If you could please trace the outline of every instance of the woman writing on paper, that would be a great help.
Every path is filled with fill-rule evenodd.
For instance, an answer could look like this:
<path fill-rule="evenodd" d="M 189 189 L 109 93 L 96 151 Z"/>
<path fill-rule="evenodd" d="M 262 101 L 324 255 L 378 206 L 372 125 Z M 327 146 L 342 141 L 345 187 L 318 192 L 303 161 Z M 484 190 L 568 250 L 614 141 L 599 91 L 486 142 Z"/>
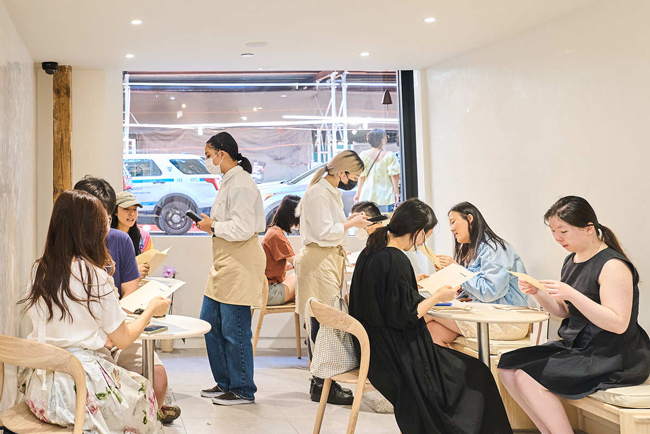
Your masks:
<path fill-rule="evenodd" d="M 508 434 L 512 433 L 497 387 L 489 369 L 479 360 L 452 350 L 434 345 L 423 316 L 437 303 L 453 299 L 457 290 L 446 285 L 425 299 L 418 291 L 417 279 L 409 260 L 403 252 L 420 248 L 432 233 L 437 221 L 432 208 L 417 199 L 410 199 L 398 206 L 388 225 L 375 230 L 369 237 L 367 246 L 359 256 L 352 280 L 350 299 L 350 314 L 364 326 L 370 340 L 370 361 L 368 377 L 374 387 L 394 405 L 395 418 L 403 434 Z M 360 349 L 355 339 L 357 356 Z"/>
<path fill-rule="evenodd" d="M 475 302 L 491 303 L 518 306 L 528 306 L 528 297 L 519 290 L 516 277 L 510 274 L 509 271 L 526 273 L 523 262 L 512 246 L 493 232 L 478 209 L 469 202 L 463 202 L 454 206 L 448 214 L 451 230 L 455 238 L 455 258 L 443 255 L 436 256 L 442 267 L 457 263 L 478 274 L 463 285 L 459 298 L 468 298 Z M 459 335 L 467 337 L 477 337 L 476 323 L 441 319 L 428 316 L 428 327 L 436 344 L 447 346 Z M 529 324 L 490 324 L 490 337 L 497 340 L 518 340 L 528 336 Z"/>
<path fill-rule="evenodd" d="M 109 228 L 108 216 L 100 201 L 88 193 L 76 190 L 69 190 L 62 193 L 55 202 L 49 227 L 43 256 L 36 262 L 29 292 L 21 302 L 32 321 L 34 332 L 27 338 L 64 349 L 80 360 L 86 375 L 87 397 L 84 431 L 121 434 L 125 432 L 163 433 L 163 428 L 158 420 L 156 396 L 148 380 L 140 375 L 117 366 L 100 355 L 108 336 L 121 350 L 127 347 L 138 338 L 153 316 L 164 314 L 171 300 L 158 297 L 152 300 L 145 311 L 134 321 L 127 324 L 126 315 L 119 305 L 117 292 L 104 266 L 112 261 L 105 244 Z M 70 376 L 50 371 L 43 373 L 30 369 L 20 370 L 19 384 L 31 411 L 42 421 L 68 427 L 74 425 L 75 405 L 75 384 Z"/>
<path fill-rule="evenodd" d="M 210 323 L 212 328 L 205 336 L 209 362 L 216 385 L 201 391 L 201 396 L 211 398 L 214 404 L 225 405 L 249 404 L 254 402 L 254 395 L 257 389 L 253 379 L 254 369 L 251 326 L 251 305 L 260 305 L 265 277 L 265 254 L 258 240 L 258 234 L 266 229 L 265 218 L 261 195 L 251 175 L 252 166 L 249 160 L 241 155 L 235 139 L 228 132 L 221 132 L 211 137 L 205 145 L 206 169 L 214 175 L 223 174 L 223 179 L 209 216 L 202 214 L 203 220 L 196 224 L 199 229 L 212 234 L 213 263 L 206 286 L 200 318 Z"/>
<path fill-rule="evenodd" d="M 352 190 L 356 185 L 364 166 L 359 156 L 353 151 L 343 151 L 336 155 L 324 166 L 316 171 L 311 182 L 299 204 L 296 213 L 300 218 L 300 233 L 303 247 L 296 257 L 295 268 L 297 278 L 296 311 L 304 315 L 306 301 L 312 296 L 329 306 L 333 296 L 341 293 L 345 283 L 346 252 L 344 248 L 347 242 L 348 232 L 351 228 L 363 228 L 367 226 L 366 218 L 361 214 L 353 214 L 346 218 L 342 198 L 342 190 Z M 353 400 L 352 392 L 348 389 L 343 389 L 334 381 L 327 401 L 332 404 L 349 405 Z M 322 390 L 323 380 L 313 376 L 310 387 L 310 399 L 318 403 Z M 311 329 L 313 341 L 318 330 L 318 324 L 312 324 Z"/>
<path fill-rule="evenodd" d="M 124 191 L 116 194 L 116 207 L 111 220 L 111 227 L 119 230 L 128 234 L 133 244 L 135 251 L 135 255 L 137 256 L 153 248 L 153 242 L 150 236 L 149 232 L 137 226 L 138 208 L 142 208 L 142 204 L 138 202 L 135 196 L 131 192 Z M 140 273 L 140 279 L 147 277 L 150 268 L 148 263 L 138 264 L 138 269 Z"/>
<path fill-rule="evenodd" d="M 569 195 L 557 201 L 546 213 L 544 218 L 557 242 L 570 253 L 563 263 L 560 281 L 551 280 L 541 281 L 547 291 L 540 290 L 521 280 L 519 284 L 522 290 L 536 299 L 542 307 L 555 316 L 564 318 L 558 332 L 561 340 L 506 353 L 500 358 L 499 371 L 502 382 L 542 433 L 563 434 L 573 433 L 572 429 L 559 397 L 577 400 L 600 390 L 643 383 L 650 373 L 650 339 L 638 323 L 639 304 L 638 273 L 611 230 L 600 223 L 593 209 L 585 199 Z"/>

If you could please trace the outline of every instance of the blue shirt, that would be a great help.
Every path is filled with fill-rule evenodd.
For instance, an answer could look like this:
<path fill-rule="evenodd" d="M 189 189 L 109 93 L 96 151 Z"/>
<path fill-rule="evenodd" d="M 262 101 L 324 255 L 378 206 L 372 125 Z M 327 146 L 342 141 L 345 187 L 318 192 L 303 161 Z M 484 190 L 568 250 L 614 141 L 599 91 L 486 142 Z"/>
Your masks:
<path fill-rule="evenodd" d="M 504 241 L 506 246 L 505 250 L 500 244 L 488 240 L 479 245 L 476 258 L 470 262 L 467 270 L 480 273 L 462 285 L 463 292 L 470 297 L 473 301 L 518 306 L 528 306 L 528 297 L 519 290 L 517 277 L 511 275 L 508 271 L 526 273 L 526 269 L 520 257 L 509 244 Z"/>
<path fill-rule="evenodd" d="M 119 230 L 111 228 L 106 239 L 106 244 L 112 258 L 115 263 L 115 271 L 113 275 L 114 283 L 118 290 L 121 298 L 122 294 L 121 285 L 124 282 L 130 282 L 140 277 L 137 262 L 135 256 L 135 251 L 133 243 L 128 234 Z"/>

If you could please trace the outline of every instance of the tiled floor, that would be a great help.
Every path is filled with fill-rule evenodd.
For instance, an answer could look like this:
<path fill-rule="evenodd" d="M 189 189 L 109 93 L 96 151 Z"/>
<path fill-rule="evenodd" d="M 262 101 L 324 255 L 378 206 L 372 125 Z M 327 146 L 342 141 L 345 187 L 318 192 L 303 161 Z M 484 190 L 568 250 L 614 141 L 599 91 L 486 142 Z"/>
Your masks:
<path fill-rule="evenodd" d="M 297 359 L 292 350 L 280 351 L 259 349 L 255 361 L 255 380 L 258 387 L 255 404 L 230 407 L 213 405 L 210 399 L 200 398 L 200 390 L 214 386 L 205 350 L 176 350 L 172 353 L 159 353 L 168 373 L 170 387 L 173 391 L 173 398 L 183 411 L 180 419 L 165 427 L 166 434 L 207 434 L 226 433 L 249 434 L 269 433 L 312 434 L 318 404 L 310 401 L 308 392 L 310 375 L 307 366 L 307 358 Z M 362 403 L 356 434 L 400 434 L 393 414 L 378 414 Z M 328 405 L 326 409 L 321 434 L 340 434 L 345 433 L 351 408 Z M 521 433 L 535 433 L 535 431 L 521 431 Z"/>

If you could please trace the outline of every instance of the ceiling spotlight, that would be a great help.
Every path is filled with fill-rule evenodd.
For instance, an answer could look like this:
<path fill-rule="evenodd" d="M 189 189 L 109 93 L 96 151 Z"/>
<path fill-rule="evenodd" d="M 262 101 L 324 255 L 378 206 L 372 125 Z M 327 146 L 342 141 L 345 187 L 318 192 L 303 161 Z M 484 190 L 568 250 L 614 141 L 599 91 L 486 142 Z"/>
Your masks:
<path fill-rule="evenodd" d="M 254 107 L 253 110 L 255 112 L 259 109 L 256 107 Z"/>
<path fill-rule="evenodd" d="M 432 17 L 428 17 L 430 18 L 425 18 L 424 21 L 426 23 L 432 23 L 436 21 L 436 18 Z"/>
<path fill-rule="evenodd" d="M 253 57 L 254 54 L 252 53 L 242 53 L 241 56 L 242 57 L 248 58 L 249 57 Z"/>
<path fill-rule="evenodd" d="M 261 67 L 260 67 L 259 66 L 258 71 L 261 71 L 265 69 Z"/>
<path fill-rule="evenodd" d="M 246 121 L 247 119 L 247 117 L 243 116 L 241 118 L 242 121 Z"/>
<path fill-rule="evenodd" d="M 369 56 L 371 54 L 368 52 L 362 52 L 361 51 L 360 56 L 365 57 Z"/>
<path fill-rule="evenodd" d="M 181 107 L 184 108 L 186 108 L 186 104 L 184 102 Z"/>
<path fill-rule="evenodd" d="M 128 53 L 130 54 L 126 54 L 125 57 L 129 59 L 131 59 L 135 57 L 134 54 Z"/>
<path fill-rule="evenodd" d="M 281 98 L 287 98 L 287 95 L 285 94 L 280 95 Z"/>
<path fill-rule="evenodd" d="M 171 95 L 170 100 L 174 101 L 176 99 L 173 95 L 172 97 Z"/>
<path fill-rule="evenodd" d="M 258 107 L 255 109 L 259 110 L 263 110 L 263 107 Z"/>
<path fill-rule="evenodd" d="M 143 21 L 139 19 L 134 19 L 133 21 L 132 19 L 130 23 L 133 25 L 139 25 L 143 24 Z"/>

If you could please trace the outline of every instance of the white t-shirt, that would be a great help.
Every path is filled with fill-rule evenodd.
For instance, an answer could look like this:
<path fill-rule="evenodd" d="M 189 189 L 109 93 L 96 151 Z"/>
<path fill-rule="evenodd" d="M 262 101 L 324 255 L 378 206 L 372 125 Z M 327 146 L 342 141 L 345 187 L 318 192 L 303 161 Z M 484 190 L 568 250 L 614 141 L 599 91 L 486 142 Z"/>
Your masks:
<path fill-rule="evenodd" d="M 101 296 L 100 300 L 91 302 L 89 310 L 85 302 L 81 303 L 66 299 L 70 315 L 65 319 L 61 320 L 61 311 L 55 304 L 53 308 L 53 316 L 50 322 L 45 322 L 47 315 L 47 309 L 40 303 L 30 308 L 28 312 L 33 325 L 33 331 L 27 338 L 38 342 L 39 336 L 39 325 L 45 324 L 45 343 L 63 348 L 70 347 L 79 347 L 92 350 L 96 350 L 104 346 L 108 335 L 118 328 L 126 318 L 126 314 L 120 307 L 117 293 L 110 277 L 105 271 L 88 263 L 93 279 L 93 294 Z M 86 278 L 86 262 L 79 260 L 72 263 L 72 273 L 70 283 L 71 292 L 82 300 L 87 298 L 84 287 L 81 281 L 82 277 Z M 91 310 L 95 317 L 90 314 Z"/>
<path fill-rule="evenodd" d="M 343 225 L 347 221 L 342 200 L 342 191 L 332 186 L 324 177 L 307 189 L 300 202 L 297 209 L 297 214 L 300 218 L 300 233 L 303 245 L 315 243 L 322 247 L 346 246 L 348 235 Z"/>

